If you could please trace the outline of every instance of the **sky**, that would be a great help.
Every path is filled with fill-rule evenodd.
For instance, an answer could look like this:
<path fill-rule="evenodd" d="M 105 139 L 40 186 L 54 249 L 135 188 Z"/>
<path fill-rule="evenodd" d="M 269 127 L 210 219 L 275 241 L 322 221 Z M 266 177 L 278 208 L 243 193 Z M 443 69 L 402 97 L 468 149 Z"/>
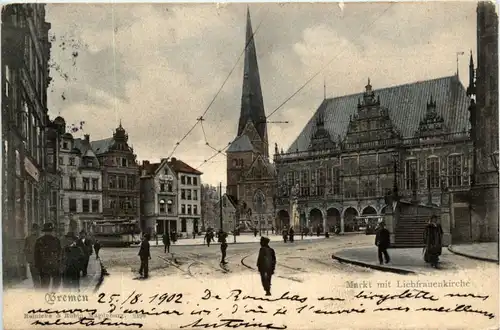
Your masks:
<path fill-rule="evenodd" d="M 207 163 L 203 163 L 235 138 L 240 110 L 244 58 L 240 56 L 245 46 L 246 4 L 47 4 L 47 19 L 52 25 L 51 76 L 53 80 L 48 92 L 49 113 L 52 119 L 60 114 L 70 126 L 84 121 L 83 129 L 73 134 L 77 138 L 89 133 L 91 141 L 110 137 L 121 120 L 139 161 L 146 160 L 154 162 L 171 155 L 176 145 L 204 113 L 228 76 L 227 81 L 204 117 L 203 125 L 198 124 L 176 149 L 173 155 L 203 172 L 202 181 L 214 185 L 226 182 L 226 160 L 222 153 Z M 266 113 L 270 114 L 292 95 L 297 93 L 267 120 L 279 122 L 268 124 L 270 154 L 274 154 L 274 142 L 286 151 L 325 97 L 341 96 L 363 91 L 369 76 L 374 89 L 451 75 L 457 72 L 457 52 L 465 52 L 459 56 L 459 77 L 467 87 L 470 50 L 476 59 L 476 4 L 472 2 L 420 3 L 278 4 L 249 4 L 251 15 Z M 309 80 L 308 84 L 296 93 Z"/>

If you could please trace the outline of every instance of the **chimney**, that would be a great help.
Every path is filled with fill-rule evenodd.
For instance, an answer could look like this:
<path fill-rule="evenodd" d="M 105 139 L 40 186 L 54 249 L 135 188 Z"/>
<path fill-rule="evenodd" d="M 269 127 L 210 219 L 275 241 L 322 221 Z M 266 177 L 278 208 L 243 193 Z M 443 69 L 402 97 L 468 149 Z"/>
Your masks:
<path fill-rule="evenodd" d="M 143 160 L 143 166 L 151 165 L 149 164 L 151 163 L 147 160 Z"/>
<path fill-rule="evenodd" d="M 89 134 L 85 134 L 84 137 L 85 141 L 89 142 L 90 137 Z"/>
<path fill-rule="evenodd" d="M 171 157 L 171 162 L 174 162 L 172 163 L 176 162 L 177 159 L 175 157 Z"/>

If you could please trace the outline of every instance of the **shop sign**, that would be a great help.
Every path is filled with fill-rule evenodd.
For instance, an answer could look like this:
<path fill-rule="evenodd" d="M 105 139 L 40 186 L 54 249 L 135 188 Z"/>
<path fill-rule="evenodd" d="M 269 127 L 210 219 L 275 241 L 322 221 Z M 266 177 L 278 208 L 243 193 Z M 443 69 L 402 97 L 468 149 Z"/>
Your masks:
<path fill-rule="evenodd" d="M 38 182 L 39 180 L 39 172 L 37 168 L 33 165 L 29 159 L 25 157 L 24 162 L 26 172 Z"/>

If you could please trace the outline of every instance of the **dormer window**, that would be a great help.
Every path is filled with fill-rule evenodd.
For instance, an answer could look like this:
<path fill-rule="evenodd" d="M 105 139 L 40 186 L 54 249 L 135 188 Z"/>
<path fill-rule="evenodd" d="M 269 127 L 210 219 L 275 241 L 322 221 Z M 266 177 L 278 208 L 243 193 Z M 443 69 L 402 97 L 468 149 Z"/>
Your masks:
<path fill-rule="evenodd" d="M 164 172 L 165 175 L 169 175 L 169 173 L 168 169 L 165 169 Z"/>
<path fill-rule="evenodd" d="M 123 167 L 127 167 L 127 159 L 126 158 L 122 158 L 121 161 L 121 166 Z"/>
<path fill-rule="evenodd" d="M 68 149 L 68 142 L 63 142 L 63 149 Z"/>

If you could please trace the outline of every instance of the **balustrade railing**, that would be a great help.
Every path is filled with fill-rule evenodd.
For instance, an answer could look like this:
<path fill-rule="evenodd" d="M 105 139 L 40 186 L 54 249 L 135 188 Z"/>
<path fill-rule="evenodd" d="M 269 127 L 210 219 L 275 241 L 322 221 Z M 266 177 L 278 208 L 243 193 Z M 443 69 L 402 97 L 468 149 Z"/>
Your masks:
<path fill-rule="evenodd" d="M 274 155 L 274 160 L 277 161 L 289 160 L 297 158 L 319 158 L 322 156 L 337 155 L 344 152 L 350 152 L 358 150 L 375 149 L 383 147 L 408 147 L 420 145 L 435 144 L 454 142 L 458 142 L 470 140 L 470 132 L 459 132 L 455 133 L 445 134 L 427 137 L 414 137 L 401 139 L 395 138 L 391 139 L 352 143 L 345 143 L 340 147 L 332 149 L 293 152 Z"/>

